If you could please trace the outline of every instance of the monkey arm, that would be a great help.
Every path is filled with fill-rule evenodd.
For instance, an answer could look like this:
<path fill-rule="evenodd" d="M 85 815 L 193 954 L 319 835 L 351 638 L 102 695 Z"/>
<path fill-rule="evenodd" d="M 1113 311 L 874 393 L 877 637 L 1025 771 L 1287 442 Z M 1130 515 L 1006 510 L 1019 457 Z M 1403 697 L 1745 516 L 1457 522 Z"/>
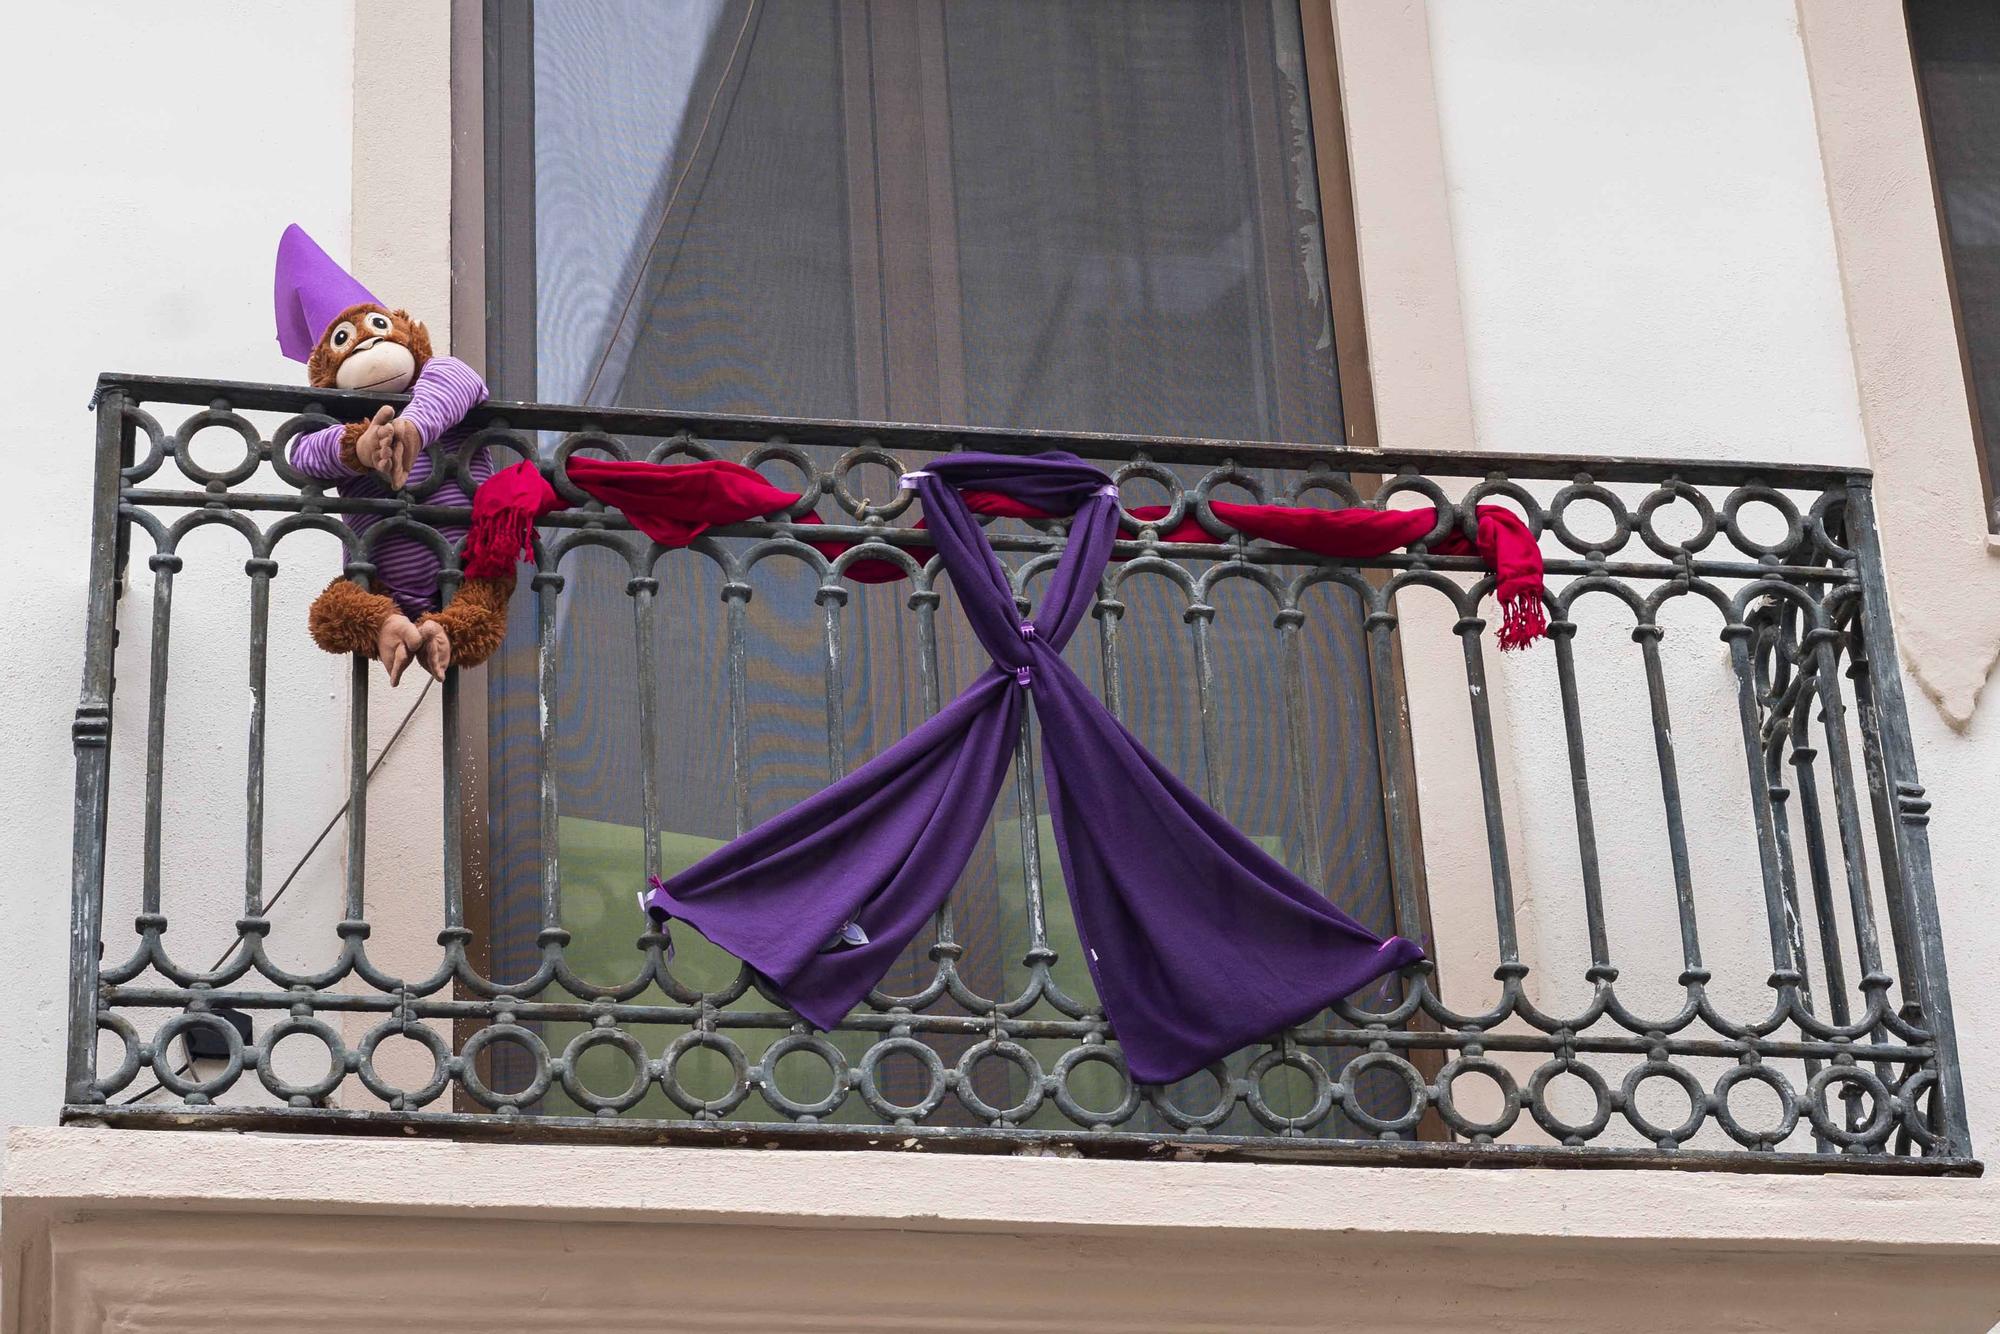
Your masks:
<path fill-rule="evenodd" d="M 432 446 L 448 431 L 459 424 L 469 412 L 487 399 L 488 389 L 482 378 L 465 363 L 449 356 L 434 356 L 425 362 L 411 391 L 411 400 L 399 417 L 415 426 L 424 447 Z"/>
<path fill-rule="evenodd" d="M 439 612 L 424 614 L 419 624 L 436 623 L 443 628 L 449 640 L 450 662 L 462 667 L 476 666 L 488 659 L 504 639 L 507 626 L 507 605 L 515 585 L 515 576 L 511 573 L 502 578 L 464 580 L 450 603 Z"/>
<path fill-rule="evenodd" d="M 335 579 L 314 601 L 307 620 L 313 639 L 324 651 L 338 655 L 354 654 L 384 662 L 392 687 L 398 684 L 407 667 L 433 651 L 423 632 L 388 595 L 368 592 L 344 577 Z M 432 674 L 441 678 L 449 655 L 448 647 Z M 429 634 L 441 638 L 435 629 Z"/>
<path fill-rule="evenodd" d="M 305 475 L 324 481 L 341 481 L 357 477 L 370 470 L 361 462 L 356 451 L 357 443 L 370 424 L 366 421 L 326 427 L 296 438 L 290 446 L 289 459 L 293 467 Z"/>
<path fill-rule="evenodd" d="M 359 444 L 373 424 L 367 421 L 346 424 L 342 429 L 340 440 L 340 463 L 354 474 L 369 470 L 370 465 L 360 456 Z"/>
<path fill-rule="evenodd" d="M 334 580 L 313 602 L 308 615 L 309 630 L 316 644 L 325 651 L 334 654 L 360 654 L 371 658 L 377 656 L 379 636 L 388 619 L 401 614 L 395 602 L 385 594 L 370 592 L 343 576 Z"/>

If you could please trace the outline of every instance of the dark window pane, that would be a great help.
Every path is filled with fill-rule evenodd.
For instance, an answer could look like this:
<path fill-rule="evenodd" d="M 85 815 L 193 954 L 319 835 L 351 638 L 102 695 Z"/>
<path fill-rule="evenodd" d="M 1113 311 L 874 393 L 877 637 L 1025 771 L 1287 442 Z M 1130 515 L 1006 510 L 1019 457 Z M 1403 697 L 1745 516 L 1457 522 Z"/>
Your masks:
<path fill-rule="evenodd" d="M 533 10 L 538 395 L 546 400 L 1006 426 L 1338 442 L 1342 434 L 1296 6 L 1266 0 L 1075 4 L 1068 0 L 840 5 L 820 0 L 631 5 L 594 0 L 543 0 Z"/>
<path fill-rule="evenodd" d="M 2000 477 L 2000 7 L 1983 0 L 1911 0 L 1908 10 L 1910 32 L 1945 223 L 1962 335 L 1965 343 L 1989 487 Z"/>

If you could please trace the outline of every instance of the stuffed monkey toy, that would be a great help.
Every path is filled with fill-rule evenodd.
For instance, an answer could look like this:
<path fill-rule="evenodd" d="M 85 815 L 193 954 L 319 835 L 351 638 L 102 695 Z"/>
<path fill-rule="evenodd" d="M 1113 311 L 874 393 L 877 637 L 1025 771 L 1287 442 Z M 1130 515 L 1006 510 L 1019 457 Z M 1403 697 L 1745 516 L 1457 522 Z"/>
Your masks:
<path fill-rule="evenodd" d="M 434 356 L 427 329 L 401 309 L 388 309 L 294 224 L 285 231 L 278 250 L 275 296 L 279 343 L 286 356 L 305 363 L 311 386 L 412 395 L 401 415 L 384 405 L 369 419 L 300 436 L 290 448 L 290 461 L 301 473 L 334 483 L 342 496 L 387 498 L 431 475 L 434 454 L 447 459 L 466 434 L 462 419 L 488 396 L 485 383 L 468 365 L 448 356 Z M 382 661 L 393 687 L 413 660 L 440 681 L 449 665 L 476 666 L 495 652 L 504 636 L 513 578 L 463 580 L 449 605 L 440 608 L 439 559 L 430 547 L 413 536 L 392 533 L 374 544 L 372 590 L 340 575 L 316 598 L 308 625 L 316 644 L 331 654 L 359 654 Z M 470 505 L 470 498 L 456 478 L 440 486 L 427 502 L 447 506 Z M 476 487 L 493 473 L 487 449 L 476 448 L 467 468 Z M 355 533 L 364 533 L 384 516 L 357 513 L 346 518 Z M 467 529 L 454 524 L 437 530 L 455 544 Z"/>

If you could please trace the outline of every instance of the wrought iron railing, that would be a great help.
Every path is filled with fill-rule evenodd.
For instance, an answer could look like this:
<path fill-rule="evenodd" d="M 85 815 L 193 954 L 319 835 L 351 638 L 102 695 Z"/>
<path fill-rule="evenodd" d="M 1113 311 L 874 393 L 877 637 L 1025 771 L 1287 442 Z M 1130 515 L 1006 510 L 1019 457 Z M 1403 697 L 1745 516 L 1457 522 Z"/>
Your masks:
<path fill-rule="evenodd" d="M 344 893 L 311 967 L 280 964 L 265 873 L 266 679 L 278 558 L 305 532 L 342 543 L 353 572 L 369 557 L 338 516 L 381 512 L 407 531 L 466 517 L 413 493 L 391 500 L 344 499 L 290 469 L 285 449 L 300 431 L 380 401 L 296 388 L 107 375 L 99 384 L 86 665 L 76 723 L 75 902 L 67 1119 L 120 1125 L 537 1134 L 665 1141 L 1304 1157 L 1382 1162 L 1565 1162 L 1863 1170 L 1973 1171 L 1925 827 L 1865 471 L 1786 465 L 1354 451 L 1290 445 L 1012 433 L 489 403 L 474 417 L 499 463 L 537 456 L 577 507 L 549 518 L 509 652 L 527 656 L 527 807 L 465 820 L 472 763 L 490 794 L 498 765 L 455 670 L 442 686 L 442 878 L 367 883 L 372 664 L 354 661 L 348 702 Z M 947 908 L 904 976 L 829 1034 L 813 1033 L 702 941 L 667 942 L 632 915 L 590 927 L 594 957 L 622 957 L 620 976 L 586 976 L 563 798 L 549 761 L 562 739 L 559 609 L 566 558 L 588 546 L 628 570 L 637 712 L 613 728 L 642 787 L 629 890 L 666 857 L 678 800 L 659 774 L 661 735 L 713 730 L 727 836 L 753 818 L 751 601 L 781 558 L 809 571 L 828 775 L 843 771 L 852 748 L 847 567 L 886 554 L 917 572 L 886 596 L 907 625 L 910 711 L 937 708 L 951 615 L 891 481 L 894 471 L 968 444 L 995 451 L 1070 448 L 1115 473 L 1130 511 L 1150 492 L 1173 512 L 1150 523 L 1130 517 L 1084 642 L 1112 709 L 1125 713 L 1143 637 L 1184 637 L 1166 692 L 1191 705 L 1183 764 L 1219 805 L 1257 785 L 1292 814 L 1273 846 L 1312 880 L 1380 887 L 1382 925 L 1423 939 L 1434 960 L 1178 1087 L 1133 1087 L 1068 941 L 1030 764 L 1018 765 L 1014 818 L 996 823 L 998 927 L 973 928 Z M 172 827 L 173 614 L 192 533 L 212 524 L 241 535 L 242 555 L 202 571 L 248 592 L 248 715 L 240 895 L 213 877 L 162 870 Z M 1475 501 L 1518 506 L 1548 558 L 1550 643 L 1496 665 L 1481 630 L 1491 582 L 1473 559 L 1410 553 L 1363 561 L 1320 560 L 1230 536 L 1206 505 L 1223 492 L 1298 503 L 1446 505 L 1463 525 Z M 576 449 L 655 459 L 719 454 L 765 469 L 831 522 L 749 522 L 665 554 L 567 484 L 563 462 Z M 712 580 L 719 705 L 680 713 L 659 658 L 664 562 L 704 562 Z M 1339 745 L 1362 776 L 1341 817 L 1376 854 L 1313 831 L 1329 804 L 1320 701 L 1343 689 L 1356 705 Z M 1230 680 L 1216 609 L 1236 589 L 1265 599 L 1255 689 Z M 532 849 L 524 927 L 492 907 L 503 873 L 465 868 L 487 834 Z M 436 965 L 401 977 L 371 958 L 384 901 L 419 920 Z M 1053 522 L 991 529 L 1025 601 L 1065 537 Z M 168 906 L 225 941 L 212 968 L 170 947 Z M 106 920 L 107 858 L 131 845 L 137 876 L 112 875 L 113 896 L 137 901 L 130 934 Z M 428 1052 L 415 1077 L 392 1077 L 377 1056 L 392 1037 Z M 144 708 L 114 735 L 114 678 L 145 680 Z M 1158 535 L 1191 511 L 1216 539 L 1169 545 Z M 1149 581 L 1175 605 L 1143 625 L 1132 591 Z M 296 1075 L 275 1053 L 308 1045 L 326 1066 Z M 800 539 L 866 543 L 830 562 Z M 199 461 L 234 433 L 241 455 L 215 467 Z M 1618 746 L 1592 720 L 1617 714 L 1632 726 Z M 1461 714 L 1432 724 L 1442 677 Z M 1472 849 L 1445 874 L 1437 849 Z M 875 467 L 887 499 L 863 495 Z"/>

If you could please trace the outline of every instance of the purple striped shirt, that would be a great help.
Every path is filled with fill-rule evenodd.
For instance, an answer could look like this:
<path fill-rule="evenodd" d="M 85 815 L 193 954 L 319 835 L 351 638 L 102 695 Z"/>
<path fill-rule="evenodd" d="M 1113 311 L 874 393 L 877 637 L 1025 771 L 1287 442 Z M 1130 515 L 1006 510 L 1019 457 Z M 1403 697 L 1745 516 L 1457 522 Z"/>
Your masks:
<path fill-rule="evenodd" d="M 431 447 L 441 445 L 448 460 L 469 431 L 460 424 L 465 415 L 488 398 L 487 386 L 475 370 L 450 356 L 434 356 L 427 361 L 412 388 L 410 404 L 400 414 L 415 424 L 426 449 L 415 462 L 407 482 L 413 488 L 431 475 Z M 406 535 L 391 535 L 379 542 L 372 554 L 377 584 L 412 618 L 438 606 L 440 560 L 423 542 Z M 339 495 L 382 499 L 393 495 L 386 481 L 374 472 L 350 470 L 341 460 L 341 426 L 332 426 L 298 438 L 291 447 L 290 461 L 301 473 L 336 484 Z M 455 477 L 439 487 L 424 503 L 445 506 L 469 506 L 472 501 Z M 473 452 L 468 469 L 476 488 L 494 471 L 486 446 Z M 354 513 L 345 520 L 357 534 L 364 533 L 384 516 Z M 454 545 L 466 535 L 465 525 L 445 525 L 436 530 Z"/>

